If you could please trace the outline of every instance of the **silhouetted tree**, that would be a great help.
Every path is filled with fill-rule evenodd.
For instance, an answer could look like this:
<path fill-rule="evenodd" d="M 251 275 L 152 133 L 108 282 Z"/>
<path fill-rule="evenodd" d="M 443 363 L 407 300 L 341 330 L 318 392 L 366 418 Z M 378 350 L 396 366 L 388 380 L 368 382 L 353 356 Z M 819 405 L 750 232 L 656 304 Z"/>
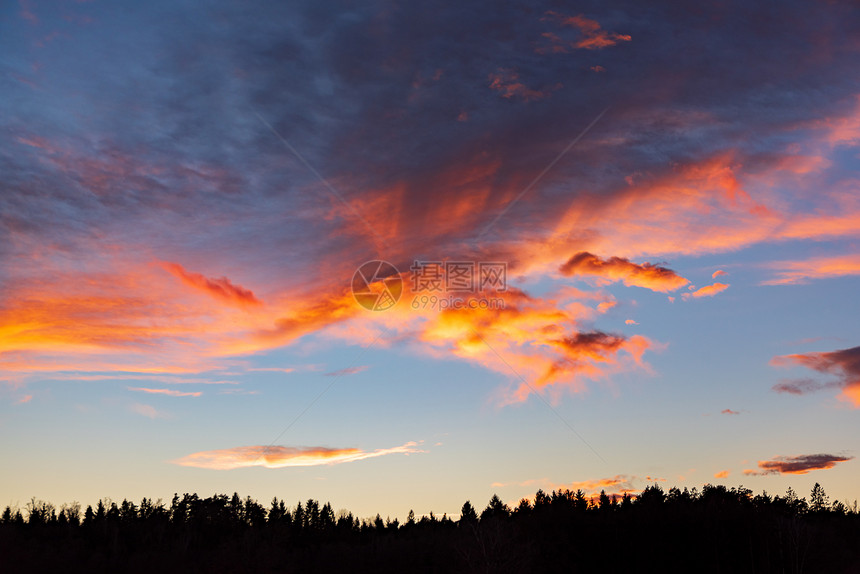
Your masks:
<path fill-rule="evenodd" d="M 829 500 L 824 490 L 818 482 L 816 482 L 811 491 L 809 505 L 809 510 L 812 512 L 823 512 L 829 510 Z"/>
<path fill-rule="evenodd" d="M 513 512 L 517 515 L 523 516 L 528 514 L 532 509 L 530 501 L 526 498 L 522 498 Z"/>
<path fill-rule="evenodd" d="M 463 503 L 457 528 L 445 513 L 440 520 L 431 512 L 417 523 L 411 510 L 405 524 L 380 514 L 361 521 L 344 509 L 335 516 L 330 504 L 308 499 L 292 511 L 275 496 L 268 510 L 251 498 L 217 494 L 203 499 L 196 494 L 175 494 L 169 506 L 143 498 L 138 506 L 125 498 L 119 505 L 105 498 L 81 514 L 79 503 L 65 504 L 57 511 L 52 504 L 33 498 L 26 506 L 26 521 L 19 510 L 8 505 L 0 515 L 0 567 L 3 573 L 21 571 L 156 572 L 237 572 L 286 571 L 371 571 L 384 564 L 395 571 L 426 572 L 527 572 L 598 571 L 607 569 L 607 553 L 612 552 L 611 569 L 618 571 L 634 570 L 647 562 L 659 563 L 663 571 L 744 572 L 850 572 L 860 561 L 860 515 L 856 506 L 835 502 L 831 506 L 821 484 L 814 485 L 809 504 L 789 489 L 784 496 L 754 495 L 748 488 L 706 485 L 699 491 L 649 485 L 636 499 L 627 492 L 618 500 L 604 491 L 590 498 L 583 492 L 566 489 L 535 493 L 535 508 L 524 498 L 513 512 L 494 494 L 479 518 L 470 502 Z M 618 540 L 624 540 L 624 551 L 618 551 Z"/>
<path fill-rule="evenodd" d="M 461 509 L 459 522 L 463 524 L 476 524 L 478 521 L 478 516 L 474 508 L 468 500 L 463 504 Z"/>
<path fill-rule="evenodd" d="M 510 514 L 510 509 L 495 493 L 491 498 L 487 506 L 481 514 L 481 520 L 492 519 L 492 518 L 501 519 L 507 518 Z"/>

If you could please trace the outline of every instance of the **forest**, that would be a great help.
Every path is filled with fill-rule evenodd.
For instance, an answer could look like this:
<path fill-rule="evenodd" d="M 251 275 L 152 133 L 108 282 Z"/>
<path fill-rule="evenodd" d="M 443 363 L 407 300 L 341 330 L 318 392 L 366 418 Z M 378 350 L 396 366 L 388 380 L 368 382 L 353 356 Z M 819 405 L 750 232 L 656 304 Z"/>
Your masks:
<path fill-rule="evenodd" d="M 495 494 L 481 510 L 466 500 L 457 519 L 431 514 L 418 517 L 411 510 L 404 522 L 378 516 L 363 519 L 313 499 L 290 506 L 275 497 L 267 507 L 247 496 L 217 494 L 203 499 L 196 494 L 175 495 L 169 503 L 143 498 L 140 502 L 100 500 L 96 505 L 65 504 L 58 508 L 49 502 L 33 499 L 22 509 L 7 506 L 0 517 L 0 571 L 5 572 L 383 572 L 479 572 L 484 573 L 632 571 L 637 570 L 668 572 L 845 573 L 860 572 L 860 514 L 856 503 L 832 502 L 817 482 L 807 500 L 790 489 L 783 495 L 754 494 L 750 489 L 707 484 L 699 491 L 650 485 L 638 494 L 588 496 L 581 490 L 538 491 L 532 499 L 523 499 L 512 509 Z"/>

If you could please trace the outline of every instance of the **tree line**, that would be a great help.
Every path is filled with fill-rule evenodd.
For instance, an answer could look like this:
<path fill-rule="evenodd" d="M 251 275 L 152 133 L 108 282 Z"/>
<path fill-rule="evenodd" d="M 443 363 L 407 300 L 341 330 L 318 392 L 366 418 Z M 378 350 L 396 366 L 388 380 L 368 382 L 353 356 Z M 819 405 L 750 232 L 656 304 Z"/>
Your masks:
<path fill-rule="evenodd" d="M 860 514 L 856 503 L 832 502 L 817 482 L 807 500 L 790 489 L 783 495 L 754 494 L 749 488 L 706 485 L 699 491 L 650 485 L 637 496 L 600 494 L 592 497 L 580 490 L 537 491 L 533 499 L 523 499 L 512 509 L 495 494 L 480 512 L 466 500 L 457 519 L 431 514 L 417 518 L 411 510 L 404 522 L 379 516 L 361 519 L 346 510 L 335 513 L 330 504 L 311 499 L 291 506 L 275 497 L 267 507 L 247 496 L 217 494 L 203 499 L 196 494 L 174 495 L 170 503 L 144 498 L 139 502 L 102 500 L 83 509 L 77 502 L 60 506 L 32 498 L 23 509 L 7 506 L 0 517 L 0 571 L 71 571 L 294 572 L 348 570 L 354 572 L 558 572 L 647 568 L 664 571 L 737 572 L 860 572 Z"/>

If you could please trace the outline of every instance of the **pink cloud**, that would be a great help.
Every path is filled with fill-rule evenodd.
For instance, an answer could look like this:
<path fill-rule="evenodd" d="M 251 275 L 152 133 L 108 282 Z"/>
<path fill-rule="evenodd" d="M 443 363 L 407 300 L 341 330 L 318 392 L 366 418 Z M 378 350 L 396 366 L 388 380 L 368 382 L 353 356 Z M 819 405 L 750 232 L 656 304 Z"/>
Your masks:
<path fill-rule="evenodd" d="M 185 392 L 169 389 L 158 389 L 135 387 L 127 387 L 131 391 L 142 392 L 150 394 L 161 394 L 169 396 L 180 397 L 189 396 L 194 397 L 198 397 L 202 395 L 202 392 Z"/>
<path fill-rule="evenodd" d="M 216 278 L 208 278 L 200 274 L 187 271 L 178 263 L 163 263 L 164 269 L 177 277 L 186 285 L 204 292 L 222 301 L 237 305 L 262 305 L 262 301 L 257 298 L 252 291 L 230 282 L 226 277 Z"/>

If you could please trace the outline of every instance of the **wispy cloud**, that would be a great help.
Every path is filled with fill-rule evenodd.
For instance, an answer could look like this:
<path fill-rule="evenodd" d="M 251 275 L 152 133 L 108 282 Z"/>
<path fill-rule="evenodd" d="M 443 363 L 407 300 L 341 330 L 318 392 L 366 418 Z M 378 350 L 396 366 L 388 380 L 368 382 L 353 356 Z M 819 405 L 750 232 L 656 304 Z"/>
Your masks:
<path fill-rule="evenodd" d="M 193 392 L 186 392 L 170 389 L 158 389 L 138 387 L 128 387 L 128 390 L 133 391 L 151 394 L 160 394 L 169 396 L 180 397 L 190 396 L 193 397 L 198 397 L 202 395 L 201 391 Z"/>
<path fill-rule="evenodd" d="M 489 74 L 490 88 L 495 91 L 499 92 L 502 97 L 509 99 L 517 99 L 527 102 L 542 99 L 547 97 L 551 94 L 552 90 L 560 88 L 562 84 L 557 84 L 551 88 L 539 90 L 529 88 L 521 81 L 517 72 L 509 69 L 500 68 L 496 72 Z"/>
<path fill-rule="evenodd" d="M 204 292 L 213 297 L 227 303 L 243 306 L 250 305 L 263 305 L 251 290 L 234 284 L 227 277 L 215 278 L 208 278 L 201 274 L 188 271 L 177 263 L 165 262 L 163 268 L 177 277 L 186 285 Z"/>
<path fill-rule="evenodd" d="M 400 446 L 370 451 L 366 451 L 356 448 L 298 447 L 272 446 L 250 446 L 219 450 L 197 452 L 171 462 L 178 465 L 202 468 L 224 470 L 255 466 L 270 468 L 299 467 L 339 464 L 394 454 L 413 454 L 423 452 L 416 442 L 408 442 Z"/>
<path fill-rule="evenodd" d="M 763 281 L 762 285 L 783 285 L 807 283 L 811 280 L 860 275 L 860 254 L 850 254 L 846 255 L 821 257 L 797 261 L 783 261 L 766 264 L 768 268 L 776 270 L 776 277 Z"/>
<path fill-rule="evenodd" d="M 854 347 L 830 352 L 818 352 L 777 356 L 770 361 L 773 366 L 788 366 L 799 365 L 824 374 L 835 375 L 836 379 L 825 381 L 818 381 L 811 379 L 795 379 L 779 383 L 773 387 L 774 391 L 800 395 L 828 388 L 840 388 L 842 399 L 860 409 L 860 347 Z"/>
<path fill-rule="evenodd" d="M 330 372 L 324 373 L 324 376 L 332 376 L 334 377 L 355 374 L 367 370 L 369 366 L 354 366 L 337 370 Z"/>
<path fill-rule="evenodd" d="M 151 419 L 162 418 L 166 418 L 166 413 L 158 410 L 154 407 L 150 405 L 139 403 L 133 403 L 130 407 L 131 411 L 140 415 L 147 417 Z"/>

